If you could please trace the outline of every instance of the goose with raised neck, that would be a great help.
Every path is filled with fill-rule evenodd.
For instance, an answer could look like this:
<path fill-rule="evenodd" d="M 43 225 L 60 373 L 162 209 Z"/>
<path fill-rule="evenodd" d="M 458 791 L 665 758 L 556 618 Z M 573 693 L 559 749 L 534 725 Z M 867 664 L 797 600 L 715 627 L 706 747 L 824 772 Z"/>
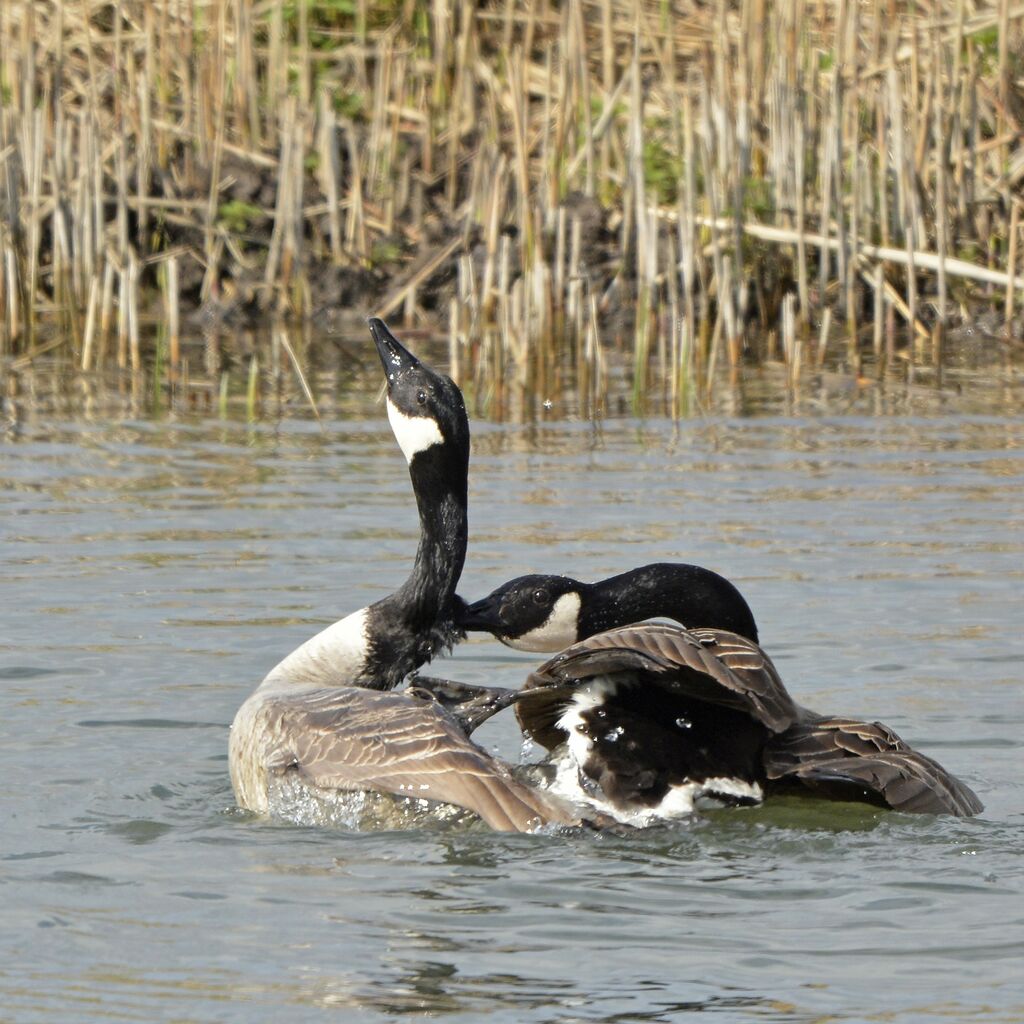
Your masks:
<path fill-rule="evenodd" d="M 371 318 L 369 326 L 386 374 L 388 418 L 408 465 L 420 517 L 420 538 L 411 574 L 393 594 L 328 626 L 279 662 L 237 712 L 231 728 L 229 754 L 231 781 L 239 806 L 260 814 L 270 813 L 275 782 L 295 783 L 315 797 L 355 791 L 372 791 L 454 805 L 473 811 L 496 830 L 530 831 L 548 823 L 579 824 L 579 818 L 557 800 L 518 781 L 506 764 L 473 743 L 458 720 L 436 703 L 394 688 L 409 674 L 463 635 L 458 620 L 462 605 L 455 592 L 466 553 L 469 429 L 463 398 L 454 382 L 417 360 L 379 320 Z"/>

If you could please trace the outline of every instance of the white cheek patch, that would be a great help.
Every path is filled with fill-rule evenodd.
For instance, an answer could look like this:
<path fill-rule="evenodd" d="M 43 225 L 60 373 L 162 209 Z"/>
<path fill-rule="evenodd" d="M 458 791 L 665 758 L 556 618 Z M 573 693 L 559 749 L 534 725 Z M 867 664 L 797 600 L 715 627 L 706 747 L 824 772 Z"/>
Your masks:
<path fill-rule="evenodd" d="M 388 397 L 386 402 L 389 421 L 394 434 L 407 461 L 411 462 L 415 455 L 437 444 L 442 444 L 444 440 L 437 422 L 429 417 L 408 416 L 399 410 Z"/>
<path fill-rule="evenodd" d="M 502 640 L 506 645 L 515 649 L 537 652 L 557 652 L 577 641 L 581 597 L 578 593 L 570 592 L 558 598 L 547 620 L 541 625 L 517 637 Z"/>

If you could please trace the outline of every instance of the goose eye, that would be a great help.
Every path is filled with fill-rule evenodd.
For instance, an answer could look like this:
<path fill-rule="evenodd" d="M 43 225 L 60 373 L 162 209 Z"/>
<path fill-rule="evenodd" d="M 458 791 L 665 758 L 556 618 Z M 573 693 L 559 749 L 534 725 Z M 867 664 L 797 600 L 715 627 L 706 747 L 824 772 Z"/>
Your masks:
<path fill-rule="evenodd" d="M 425 405 L 427 401 L 427 393 L 423 390 L 418 390 L 416 398 L 419 405 Z"/>
<path fill-rule="evenodd" d="M 541 588 L 534 591 L 532 595 L 532 598 L 535 603 L 539 605 L 546 605 L 549 601 L 549 592 L 545 589 Z"/>

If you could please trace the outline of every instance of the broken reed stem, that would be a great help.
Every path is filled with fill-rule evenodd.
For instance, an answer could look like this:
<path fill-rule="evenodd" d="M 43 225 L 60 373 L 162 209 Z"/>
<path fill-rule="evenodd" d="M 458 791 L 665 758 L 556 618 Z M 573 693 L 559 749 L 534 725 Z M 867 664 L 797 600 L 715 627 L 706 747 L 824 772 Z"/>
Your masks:
<path fill-rule="evenodd" d="M 968 261 L 948 258 L 945 262 L 945 270 L 948 275 L 972 281 L 1004 287 L 1024 289 L 1024 276 L 982 267 Z M 941 258 L 939 254 L 915 250 L 910 253 L 903 250 L 860 242 L 858 248 L 861 255 L 902 266 L 913 267 L 919 270 L 938 270 Z M 743 225 L 744 233 L 764 241 L 781 244 L 793 244 L 801 238 L 807 244 L 826 251 L 838 249 L 838 241 L 813 233 L 799 234 L 795 231 L 749 222 Z M 714 222 L 709 218 L 697 218 L 698 223 L 708 227 L 723 227 L 730 222 L 720 219 Z M 662 216 L 669 219 L 675 219 L 675 211 L 662 211 Z"/>
<path fill-rule="evenodd" d="M 298 359 L 290 342 L 286 331 L 279 328 L 275 333 L 276 339 L 288 356 L 303 392 L 309 404 L 315 418 L 320 422 L 320 415 L 311 389 Z"/>
<path fill-rule="evenodd" d="M 1004 304 L 1004 319 L 1008 338 L 1011 334 L 1011 327 L 1013 319 L 1015 302 L 1015 289 L 1012 284 L 1017 265 L 1017 257 L 1019 226 L 1020 202 L 1015 199 L 1012 201 L 1007 264 L 1009 269 L 1008 282 L 1006 288 Z"/>

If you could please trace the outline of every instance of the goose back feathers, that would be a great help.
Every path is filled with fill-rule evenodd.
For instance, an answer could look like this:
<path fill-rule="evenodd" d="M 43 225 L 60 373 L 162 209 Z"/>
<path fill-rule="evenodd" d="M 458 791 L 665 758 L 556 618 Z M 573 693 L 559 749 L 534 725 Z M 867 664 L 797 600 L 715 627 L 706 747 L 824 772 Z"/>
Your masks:
<path fill-rule="evenodd" d="M 641 624 L 609 630 L 573 645 L 547 662 L 529 677 L 515 709 L 524 733 L 553 751 L 567 743 L 582 790 L 623 820 L 643 823 L 645 811 L 689 813 L 697 796 L 730 803 L 755 803 L 761 801 L 762 753 L 770 737 L 790 727 L 798 712 L 769 659 L 751 642 L 731 633 L 711 629 L 690 631 L 664 624 Z"/>
<path fill-rule="evenodd" d="M 276 696 L 244 704 L 233 728 L 239 738 L 235 760 L 261 764 L 260 773 L 239 773 L 235 784 L 239 805 L 264 814 L 269 810 L 269 789 L 274 780 L 294 779 L 319 792 L 368 790 L 455 805 L 475 812 L 491 827 L 500 831 L 531 831 L 545 824 L 579 824 L 579 819 L 553 798 L 533 789 L 514 778 L 508 766 L 467 739 L 464 729 L 441 707 L 404 692 L 373 691 L 355 687 L 332 687 Z"/>
<path fill-rule="evenodd" d="M 567 699 L 580 683 L 602 676 L 631 675 L 643 680 L 643 686 L 654 686 L 679 698 L 735 712 L 757 723 L 768 733 L 781 733 L 797 719 L 798 711 L 769 658 L 753 643 L 732 633 L 715 629 L 688 630 L 652 622 L 611 629 L 574 644 L 539 667 L 528 679 L 515 709 L 524 732 L 551 750 L 565 739 L 554 727 Z"/>

